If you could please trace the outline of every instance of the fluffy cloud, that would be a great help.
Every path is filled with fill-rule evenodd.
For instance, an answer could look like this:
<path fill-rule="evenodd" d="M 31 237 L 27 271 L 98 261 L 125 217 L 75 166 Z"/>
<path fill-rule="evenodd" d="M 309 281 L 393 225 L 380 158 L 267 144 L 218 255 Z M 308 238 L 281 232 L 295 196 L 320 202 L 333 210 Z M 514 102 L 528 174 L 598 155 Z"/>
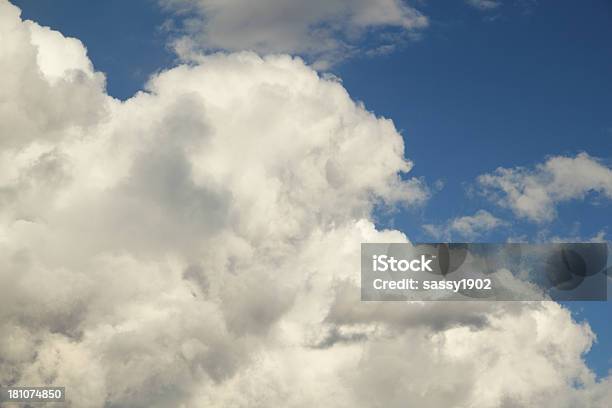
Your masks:
<path fill-rule="evenodd" d="M 494 229 L 507 225 L 507 223 L 484 210 L 478 210 L 473 216 L 463 216 L 452 219 L 444 225 L 427 224 L 423 226 L 424 230 L 433 237 L 446 240 L 450 240 L 454 232 L 464 238 L 473 239 Z"/>
<path fill-rule="evenodd" d="M 76 129 L 86 127 L 100 120 L 104 113 L 104 75 L 94 72 L 92 66 L 80 41 L 73 39 L 67 39 L 55 32 L 31 22 L 20 23 L 17 10 L 3 3 L 0 15 L 0 38 L 2 38 L 2 52 L 0 60 L 0 90 L 0 149 L 24 146 L 35 140 L 55 141 L 69 134 L 79 133 Z"/>
<path fill-rule="evenodd" d="M 0 44 L 0 63 L 9 79 L 21 84 L 0 87 L 3 115 L 12 131 L 0 133 L 0 354 L 0 383 L 30 385 L 53 384 L 67 386 L 68 407 L 160 407 L 381 406 L 540 406 L 544 400 L 555 405 L 604 407 L 610 396 L 610 380 L 596 381 L 582 359 L 595 337 L 587 325 L 573 321 L 568 311 L 554 303 L 472 303 L 459 306 L 442 303 L 359 303 L 359 242 L 407 242 L 399 231 L 378 231 L 370 220 L 374 206 L 421 204 L 428 194 L 421 182 L 399 176 L 412 166 L 403 156 L 403 141 L 390 120 L 378 118 L 353 101 L 338 81 L 323 79 L 300 60 L 286 56 L 260 57 L 252 53 L 222 54 L 201 57 L 198 64 L 173 68 L 152 78 L 146 90 L 122 103 L 104 94 L 101 74 L 94 72 L 80 43 L 31 22 L 20 21 L 18 9 L 0 0 L 3 40 Z"/>
<path fill-rule="evenodd" d="M 558 156 L 549 157 L 543 164 L 538 164 L 534 169 L 518 168 L 498 168 L 493 174 L 485 174 L 478 177 L 478 182 L 486 195 L 499 205 L 511 209 L 516 215 L 538 222 L 550 221 L 556 217 L 556 204 L 561 202 L 578 199 L 584 199 L 589 193 L 598 194 L 609 199 L 612 198 L 612 170 L 598 159 L 592 157 L 585 153 L 580 153 L 574 157 Z"/>
<path fill-rule="evenodd" d="M 178 49 L 184 53 L 192 47 L 201 47 L 207 50 L 226 50 L 231 51 L 250 50 L 261 53 L 287 53 L 304 55 L 314 58 L 321 65 L 332 63 L 355 52 L 358 39 L 369 32 L 379 29 L 392 28 L 406 34 L 413 34 L 428 26 L 428 18 L 401 0 L 322 0 L 304 2 L 297 0 L 270 0 L 254 2 L 243 0 L 222 1 L 210 0 L 160 0 L 161 4 L 172 10 L 178 11 L 179 15 L 189 14 L 185 25 L 190 37 L 183 37 L 178 43 Z M 386 43 L 378 44 L 377 48 L 395 46 L 397 37 Z"/>

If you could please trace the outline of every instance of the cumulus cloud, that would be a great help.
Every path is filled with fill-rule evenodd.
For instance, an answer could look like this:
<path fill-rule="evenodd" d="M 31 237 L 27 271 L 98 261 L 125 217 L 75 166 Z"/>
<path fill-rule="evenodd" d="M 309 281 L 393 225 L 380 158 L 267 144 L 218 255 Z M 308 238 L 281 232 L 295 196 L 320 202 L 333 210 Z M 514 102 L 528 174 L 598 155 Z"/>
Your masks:
<path fill-rule="evenodd" d="M 73 39 L 67 39 L 55 32 L 31 22 L 19 22 L 18 17 L 18 10 L 3 4 L 0 16 L 0 38 L 2 38 L 2 58 L 0 58 L 0 90 L 0 135 L 0 149 L 11 147 L 22 147 L 33 141 L 44 139 L 54 141 L 96 122 L 106 113 L 103 108 L 105 76 L 95 72 L 80 41 Z"/>
<path fill-rule="evenodd" d="M 571 200 L 584 199 L 591 193 L 607 199 L 612 199 L 612 169 L 601 161 L 584 153 L 580 153 L 574 157 L 569 156 L 554 156 L 532 169 L 520 167 L 514 168 L 499 168 L 493 173 L 481 175 L 477 178 L 483 193 L 500 206 L 511 209 L 516 215 L 537 222 L 550 221 L 556 217 L 556 204 Z"/>
<path fill-rule="evenodd" d="M 433 237 L 446 240 L 450 240 L 453 234 L 457 234 L 462 237 L 470 239 L 474 239 L 494 229 L 508 225 L 508 223 L 496 217 L 487 211 L 483 210 L 478 210 L 474 215 L 457 217 L 448 221 L 447 223 L 442 225 L 428 224 L 423 226 L 424 230 Z"/>
<path fill-rule="evenodd" d="M 1 132 L 0 179 L 0 384 L 66 386 L 69 407 L 149 407 L 394 406 L 541 406 L 543 401 L 562 407 L 581 405 L 604 408 L 611 395 L 610 379 L 596 381 L 582 359 L 595 338 L 588 325 L 574 322 L 569 312 L 556 303 L 472 303 L 459 306 L 442 303 L 359 303 L 359 242 L 407 242 L 408 238 L 398 231 L 376 229 L 371 219 L 377 205 L 418 205 L 428 198 L 424 184 L 399 175 L 410 170 L 402 139 L 389 119 L 379 118 L 352 100 L 339 82 L 322 78 L 299 59 L 281 55 L 263 58 L 251 53 L 219 54 L 200 58 L 197 64 L 177 66 L 151 78 L 146 90 L 121 103 L 105 94 L 101 75 L 93 70 L 81 43 L 19 18 L 19 10 L 3 0 L 0 4 L 2 39 L 0 47 L 2 118 L 9 120 Z"/>
<path fill-rule="evenodd" d="M 180 55 L 187 56 L 195 49 L 236 51 L 251 50 L 260 53 L 287 53 L 307 56 L 317 61 L 320 67 L 335 62 L 357 52 L 359 39 L 375 31 L 393 29 L 395 34 L 378 40 L 374 50 L 388 50 L 396 45 L 400 37 L 414 35 L 428 26 L 428 18 L 402 0 L 326 0 L 322 1 L 272 0 L 254 2 L 243 0 L 222 1 L 208 0 L 159 0 L 162 5 L 185 16 L 184 27 L 189 34 L 177 41 L 176 45 Z"/>

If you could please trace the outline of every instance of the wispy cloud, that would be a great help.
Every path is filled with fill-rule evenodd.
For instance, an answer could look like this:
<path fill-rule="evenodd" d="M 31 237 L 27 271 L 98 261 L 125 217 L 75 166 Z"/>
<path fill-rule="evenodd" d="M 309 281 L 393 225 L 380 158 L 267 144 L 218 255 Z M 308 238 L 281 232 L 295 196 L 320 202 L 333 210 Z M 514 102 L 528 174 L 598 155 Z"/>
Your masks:
<path fill-rule="evenodd" d="M 497 8 L 502 5 L 502 1 L 490 0 L 466 0 L 466 3 L 471 6 L 477 9 L 485 11 L 486 10 L 492 10 Z"/>

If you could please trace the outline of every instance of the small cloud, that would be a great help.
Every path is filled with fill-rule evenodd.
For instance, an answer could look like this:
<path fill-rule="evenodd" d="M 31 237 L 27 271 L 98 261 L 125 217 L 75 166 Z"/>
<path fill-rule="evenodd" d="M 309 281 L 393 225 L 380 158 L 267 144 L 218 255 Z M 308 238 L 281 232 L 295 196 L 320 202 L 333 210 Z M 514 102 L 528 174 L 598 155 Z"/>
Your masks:
<path fill-rule="evenodd" d="M 495 172 L 479 176 L 477 180 L 481 188 L 481 193 L 500 206 L 511 209 L 516 215 L 539 223 L 553 220 L 556 216 L 556 204 L 572 200 L 585 199 L 589 193 L 595 193 L 612 200 L 612 169 L 598 159 L 590 156 L 586 153 L 581 153 L 574 157 L 558 156 L 549 157 L 544 163 L 538 164 L 533 170 L 521 167 L 511 168 L 497 168 Z"/>
<path fill-rule="evenodd" d="M 473 7 L 480 10 L 486 11 L 495 9 L 502 5 L 502 1 L 488 0 L 466 0 L 466 3 L 472 7 Z"/>
<path fill-rule="evenodd" d="M 607 234 L 604 228 L 593 235 L 589 237 L 585 237 L 578 234 L 574 234 L 567 236 L 563 236 L 555 235 L 548 238 L 545 242 L 561 243 L 568 242 L 572 242 L 576 243 L 578 242 L 599 243 L 603 243 L 607 242 L 606 236 Z"/>
<path fill-rule="evenodd" d="M 479 210 L 474 215 L 458 217 L 450 220 L 442 225 L 427 224 L 422 227 L 430 236 L 440 239 L 450 240 L 453 234 L 469 239 L 474 239 L 494 229 L 509 225 L 508 223 L 498 218 L 484 210 Z"/>
<path fill-rule="evenodd" d="M 439 179 L 434 182 L 433 187 L 435 190 L 436 191 L 440 191 L 444 188 L 445 184 L 444 180 L 440 179 Z"/>
<path fill-rule="evenodd" d="M 260 54 L 271 54 L 286 53 L 305 57 L 317 67 L 325 69 L 338 62 L 362 53 L 369 55 L 379 55 L 392 52 L 397 45 L 398 41 L 390 42 L 385 38 L 391 35 L 414 41 L 420 39 L 420 32 L 429 26 L 429 18 L 401 0 L 380 0 L 364 1 L 338 0 L 319 2 L 306 2 L 298 0 L 272 0 L 264 2 L 254 2 L 246 0 L 223 2 L 212 0 L 158 0 L 162 7 L 174 14 L 176 22 L 163 24 L 166 29 L 179 27 L 183 36 L 174 40 L 175 47 L 183 47 L 185 43 L 182 37 L 188 38 L 196 51 L 254 51 Z M 365 41 L 370 45 L 364 46 Z"/>

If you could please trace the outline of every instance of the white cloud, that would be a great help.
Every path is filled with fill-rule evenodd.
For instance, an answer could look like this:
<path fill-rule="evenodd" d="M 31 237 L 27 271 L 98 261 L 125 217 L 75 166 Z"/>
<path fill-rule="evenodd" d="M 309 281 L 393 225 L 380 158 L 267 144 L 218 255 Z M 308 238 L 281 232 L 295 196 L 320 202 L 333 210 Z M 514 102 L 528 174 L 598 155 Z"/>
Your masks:
<path fill-rule="evenodd" d="M 555 235 L 546 239 L 549 242 L 560 242 L 558 243 L 565 242 L 585 242 L 602 243 L 607 242 L 606 235 L 606 230 L 600 230 L 595 234 L 590 237 L 584 237 L 580 235 L 561 236 Z"/>
<path fill-rule="evenodd" d="M 407 242 L 399 231 L 378 231 L 370 220 L 373 207 L 383 201 L 390 205 L 423 203 L 428 193 L 418 181 L 402 181 L 398 174 L 411 168 L 403 153 L 403 141 L 390 120 L 378 118 L 353 101 L 339 82 L 323 79 L 299 60 L 287 56 L 261 57 L 247 53 L 202 57 L 196 65 L 175 67 L 152 78 L 147 90 L 121 103 L 105 94 L 79 43 L 19 19 L 17 9 L 0 0 L 3 37 L 0 48 L 1 81 L 19 81 L 17 86 L 1 86 L 4 119 L 23 118 L 10 124 L 12 132 L 1 132 L 0 179 L 0 383 L 30 385 L 50 383 L 66 386 L 69 406 L 189 407 L 352 406 L 501 406 L 505 405 L 541 406 L 543 399 L 556 406 L 606 406 L 611 390 L 608 378 L 597 383 L 581 358 L 595 338 L 587 325 L 574 323 L 569 312 L 556 303 L 359 303 L 359 242 Z M 48 46 L 54 55 L 73 55 L 59 61 L 38 55 L 35 48 Z M 43 119 L 31 133 L 31 119 L 54 118 L 52 128 Z M 32 31 L 50 38 L 34 46 Z M 35 98 L 46 91 L 54 98 Z"/>
<path fill-rule="evenodd" d="M 483 231 L 487 231 L 505 225 L 503 221 L 484 210 L 479 210 L 472 216 L 465 216 L 454 219 L 450 224 L 450 228 L 455 231 L 456 231 L 465 236 L 473 236 Z"/>
<path fill-rule="evenodd" d="M 59 34 L 30 22 L 22 23 L 17 19 L 18 10 L 3 3 L 0 15 L 0 38 L 2 38 L 2 57 L 0 61 L 0 132 L 0 150 L 9 147 L 22 147 L 34 140 L 57 140 L 68 134 L 78 133 L 78 129 L 96 122 L 105 114 L 103 107 L 105 76 L 94 72 L 80 41 L 73 39 L 65 39 Z"/>
<path fill-rule="evenodd" d="M 490 10 L 498 8 L 502 3 L 501 1 L 489 0 L 466 0 L 466 3 L 471 6 L 480 10 Z"/>
<path fill-rule="evenodd" d="M 474 239 L 494 229 L 508 225 L 507 223 L 484 210 L 478 210 L 473 216 L 462 216 L 450 220 L 444 225 L 427 224 L 423 226 L 424 230 L 433 237 L 446 240 L 450 240 L 454 233 L 462 237 L 470 239 Z"/>
<path fill-rule="evenodd" d="M 194 48 L 234 51 L 251 50 L 261 54 L 278 53 L 287 53 L 308 56 L 323 66 L 347 57 L 357 51 L 359 39 L 379 29 L 393 28 L 409 36 L 428 26 L 428 18 L 401 0 L 318 0 L 305 2 L 297 0 L 269 0 L 253 2 L 245 0 L 220 1 L 214 0 L 160 0 L 161 5 L 178 12 L 179 16 L 189 15 L 184 25 L 189 34 L 177 43 L 179 54 L 186 56 Z M 396 46 L 396 38 L 377 44 L 375 48 Z"/>
<path fill-rule="evenodd" d="M 612 170 L 601 161 L 583 152 L 574 157 L 555 156 L 548 158 L 543 164 L 539 164 L 532 170 L 520 167 L 514 168 L 498 168 L 493 174 L 485 174 L 478 177 L 478 182 L 482 188 L 484 193 L 500 206 L 510 208 L 516 215 L 538 222 L 550 221 L 556 217 L 556 203 L 579 199 L 585 199 L 589 193 L 597 193 L 609 199 L 612 198 Z"/>

